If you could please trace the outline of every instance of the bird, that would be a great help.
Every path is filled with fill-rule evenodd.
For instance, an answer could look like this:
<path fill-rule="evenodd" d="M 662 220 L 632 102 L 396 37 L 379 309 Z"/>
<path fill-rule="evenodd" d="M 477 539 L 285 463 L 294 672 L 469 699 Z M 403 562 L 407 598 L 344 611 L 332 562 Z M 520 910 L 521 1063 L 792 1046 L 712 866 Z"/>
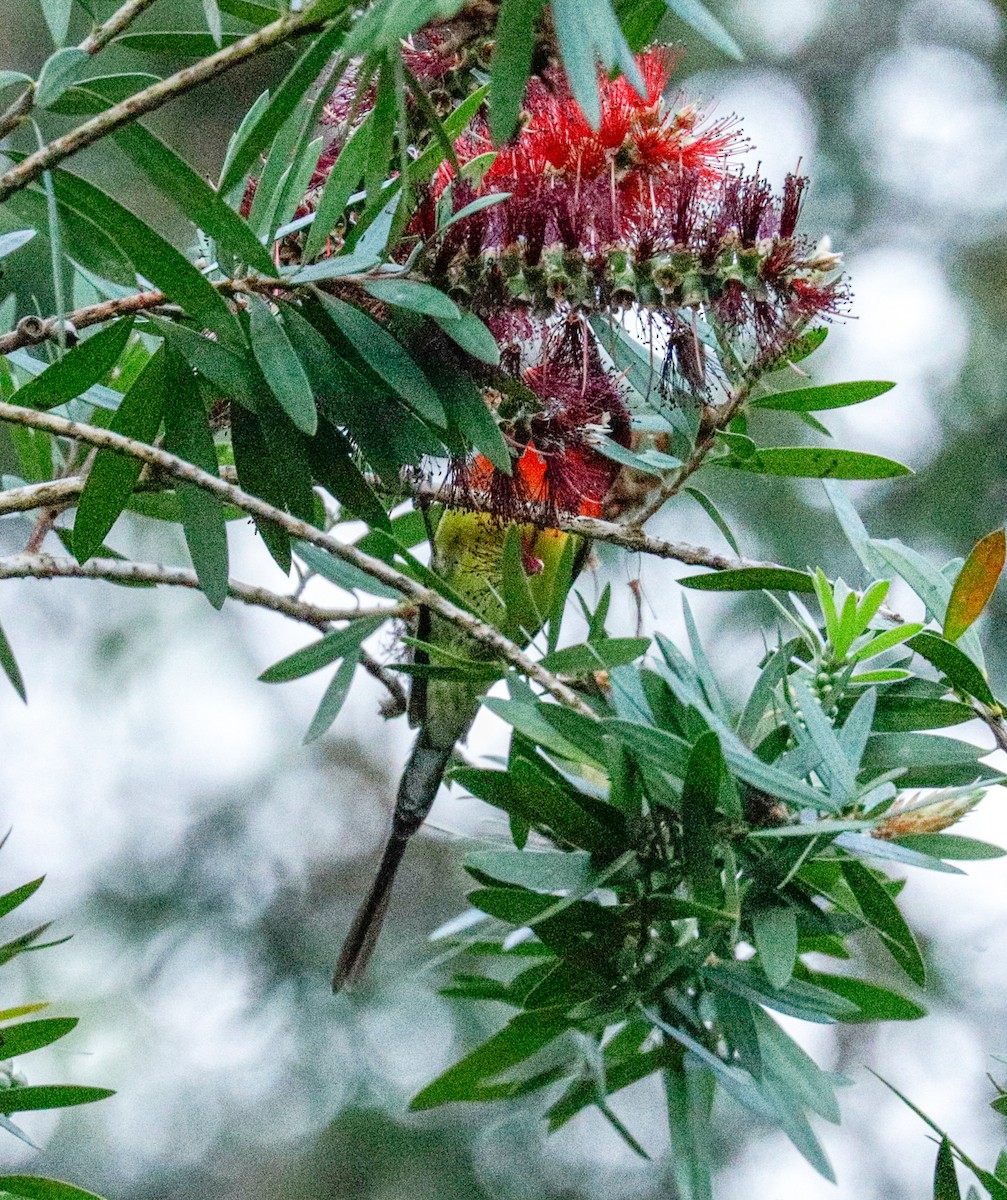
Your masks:
<path fill-rule="evenodd" d="M 407 846 L 428 815 L 457 743 L 465 738 L 491 680 L 487 677 L 445 678 L 421 670 L 431 665 L 430 652 L 419 647 L 413 657 L 421 671 L 411 679 L 409 721 L 419 729 L 398 787 L 390 831 L 372 885 L 359 908 L 342 947 L 331 985 L 336 992 L 360 979 L 366 969 L 383 923 L 397 872 Z M 439 577 L 484 621 L 496 627 L 505 623 L 504 574 L 508 538 L 520 537 L 521 565 L 538 618 L 522 625 L 513 640 L 526 646 L 541 629 L 542 617 L 551 611 L 554 589 L 559 581 L 567 543 L 573 541 L 572 577 L 586 555 L 589 543 L 576 535 L 500 519 L 495 514 L 447 508 L 440 517 L 433 539 L 432 565 Z M 493 658 L 493 651 L 453 623 L 423 607 L 418 617 L 417 640 L 446 656 L 476 661 Z"/>

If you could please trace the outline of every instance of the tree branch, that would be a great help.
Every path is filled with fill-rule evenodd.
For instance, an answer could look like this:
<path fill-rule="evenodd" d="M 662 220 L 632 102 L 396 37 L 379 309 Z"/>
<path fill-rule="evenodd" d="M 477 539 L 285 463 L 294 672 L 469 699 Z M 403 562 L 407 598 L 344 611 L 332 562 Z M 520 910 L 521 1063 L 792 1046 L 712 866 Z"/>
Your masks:
<path fill-rule="evenodd" d="M 574 691 L 489 624 L 388 564 L 361 551 L 225 481 L 167 452 L 104 429 L 0 401 L 0 420 L 74 439 L 99 448 L 109 449 L 137 459 L 204 490 L 256 517 L 271 522 L 296 539 L 307 541 L 398 591 L 416 603 L 428 608 L 465 631 L 517 668 L 563 704 L 595 720 L 598 716 Z"/>
<path fill-rule="evenodd" d="M 780 569 L 780 564 L 752 559 L 724 555 L 703 546 L 657 538 L 633 528 L 595 518 L 543 516 L 540 523 L 604 543 L 619 546 L 629 551 L 717 570 L 732 570 L 756 567 Z M 84 477 L 77 476 L 68 479 L 31 484 L 0 492 L 0 516 L 44 508 L 63 509 L 76 505 L 84 485 Z M 444 499 L 437 490 L 420 488 L 416 494 L 430 500 Z"/>
<path fill-rule="evenodd" d="M 57 558 L 44 553 L 24 553 L 0 558 L 0 580 L 19 578 L 49 579 L 70 578 L 99 580 L 122 584 L 143 584 L 171 586 L 199 590 L 199 580 L 193 571 L 180 567 L 97 558 L 81 564 L 72 559 Z M 333 623 L 383 615 L 393 618 L 403 612 L 402 606 L 380 606 L 333 608 L 322 608 L 269 590 L 232 580 L 228 586 L 228 596 L 244 604 L 272 611 L 321 630 Z"/>
<path fill-rule="evenodd" d="M 0 176 L 0 203 L 41 176 L 44 172 L 127 124 L 278 45 L 292 36 L 313 32 L 322 28 L 345 9 L 345 5 L 324 5 L 331 10 L 321 16 L 314 15 L 323 4 L 323 0 L 317 0 L 306 12 L 288 14 L 173 75 L 150 86 L 116 104 L 38 150 Z"/>

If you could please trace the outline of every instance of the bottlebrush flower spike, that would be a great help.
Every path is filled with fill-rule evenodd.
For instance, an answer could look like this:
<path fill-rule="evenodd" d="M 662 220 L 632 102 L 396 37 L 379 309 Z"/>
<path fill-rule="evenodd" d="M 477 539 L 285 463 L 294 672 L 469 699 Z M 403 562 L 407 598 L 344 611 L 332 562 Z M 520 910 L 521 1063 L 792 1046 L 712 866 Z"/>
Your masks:
<path fill-rule="evenodd" d="M 667 51 L 651 51 L 638 59 L 647 86 L 643 98 L 623 78 L 599 80 L 602 117 L 597 132 L 588 125 L 562 78 L 550 74 L 528 84 L 525 124 L 515 141 L 501 148 L 480 182 L 465 177 L 465 164 L 492 150 L 487 123 L 480 117 L 455 145 L 463 178 L 447 163 L 440 167 L 414 227 L 428 245 L 416 266 L 461 302 L 485 315 L 514 302 L 544 316 L 563 308 L 593 311 L 642 306 L 678 327 L 677 309 L 702 309 L 746 344 L 753 366 L 780 356 L 811 319 L 841 312 L 847 299 L 845 284 L 837 278 L 839 259 L 794 236 L 807 180 L 789 175 L 779 197 L 759 175 L 746 176 L 731 167 L 730 156 L 744 145 L 733 119 L 708 123 L 693 104 L 671 107 L 662 99 L 675 57 Z M 448 191 L 453 212 L 477 197 L 507 192 L 508 200 L 474 213 L 439 234 L 436 223 Z"/>

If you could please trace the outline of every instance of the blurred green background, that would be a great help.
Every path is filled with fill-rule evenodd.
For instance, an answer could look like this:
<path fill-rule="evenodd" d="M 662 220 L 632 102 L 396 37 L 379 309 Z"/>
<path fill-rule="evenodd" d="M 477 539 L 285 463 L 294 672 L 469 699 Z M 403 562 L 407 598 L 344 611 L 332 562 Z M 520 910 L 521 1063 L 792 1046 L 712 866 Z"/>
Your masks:
<path fill-rule="evenodd" d="M 0 614 L 26 673 L 30 707 L 0 688 L 0 821 L 15 830 L 0 860 L 3 890 L 47 871 L 33 914 L 75 937 L 62 948 L 22 958 L 4 971 L 4 1006 L 46 998 L 84 1020 L 73 1038 L 29 1060 L 32 1082 L 71 1079 L 119 1088 L 118 1097 L 87 1110 L 24 1120 L 41 1153 L 4 1138 L 0 1166 L 65 1176 L 115 1200 L 469 1200 L 578 1200 L 673 1197 L 659 1092 L 648 1083 L 619 1095 L 616 1109 L 653 1157 L 640 1161 L 591 1113 L 548 1140 L 534 1107 L 407 1114 L 408 1096 L 506 1016 L 499 1005 L 463 1012 L 435 992 L 447 974 L 424 936 L 464 907 L 463 843 L 445 829 L 487 839 L 504 831 L 489 811 L 453 793 L 440 798 L 431 832 L 411 849 L 369 987 L 351 999 L 330 997 L 326 979 L 381 840 L 408 731 L 379 717 L 380 690 L 365 676 L 332 733 L 308 749 L 299 743 L 323 684 L 317 676 L 277 690 L 254 682 L 260 670 L 308 639 L 276 617 L 230 606 L 218 617 L 200 597 L 69 583 L 3 583 Z M 776 183 L 799 162 L 814 181 L 802 227 L 845 252 L 855 294 L 852 319 L 837 323 L 813 365 L 819 379 L 893 378 L 895 391 L 829 419 L 839 444 L 889 454 L 915 467 L 912 480 L 854 490 L 870 529 L 948 559 L 1004 520 L 1007 496 L 1003 379 L 1007 365 L 1007 44 L 1004 11 L 983 0 L 729 0 L 714 7 L 747 50 L 744 64 L 729 64 L 690 36 L 676 84 L 720 115 L 736 112 L 756 147 L 746 156 Z M 935 975 L 925 1022 L 887 1028 L 805 1028 L 802 1040 L 820 1061 L 849 1077 L 842 1129 L 823 1131 L 841 1183 L 835 1189 L 813 1175 L 779 1134 L 758 1128 L 726 1100 L 718 1108 L 719 1196 L 909 1200 L 929 1194 L 933 1156 L 922 1125 L 862 1069 L 869 1064 L 905 1090 L 984 1163 L 1007 1138 L 984 1073 L 1007 1048 L 1007 893 L 1003 863 L 969 865 L 970 877 L 912 877 L 908 910 L 928 941 Z M 859 577 L 817 486 L 740 476 L 714 488 L 748 554 Z M 290 61 L 281 52 L 156 114 L 151 124 L 210 174 L 245 107 Z M 629 582 L 641 579 L 644 629 L 681 630 L 673 567 L 604 553 L 589 592 L 612 580 L 617 621 L 629 630 L 636 618 Z M 701 596 L 712 657 L 737 695 L 755 670 L 768 608 Z M 0 27 L 0 67 L 35 71 L 52 49 L 36 0 L 5 0 Z M 107 146 L 71 164 L 100 178 L 184 245 L 190 235 L 181 218 L 148 196 Z M 49 312 L 48 256 L 40 241 L 6 262 L 0 290 Z M 118 527 L 112 541 L 141 558 L 185 562 L 183 547 L 148 522 Z M 248 528 L 232 528 L 233 574 L 279 588 L 283 582 Z M 683 504 L 657 522 L 657 532 L 723 546 L 704 514 Z M 1003 588 L 985 626 L 993 683 L 1006 683 Z M 1002 795 L 992 794 L 964 832 L 1007 841 Z M 171 71 L 179 64 L 113 48 L 103 69 Z M 504 729 L 484 714 L 469 745 L 473 755 L 500 751 Z M 0 554 L 24 546 L 26 520 L 0 521 Z M 164 28 L 156 3 L 140 27 Z M 202 5 L 192 0 L 189 28 L 201 28 Z"/>

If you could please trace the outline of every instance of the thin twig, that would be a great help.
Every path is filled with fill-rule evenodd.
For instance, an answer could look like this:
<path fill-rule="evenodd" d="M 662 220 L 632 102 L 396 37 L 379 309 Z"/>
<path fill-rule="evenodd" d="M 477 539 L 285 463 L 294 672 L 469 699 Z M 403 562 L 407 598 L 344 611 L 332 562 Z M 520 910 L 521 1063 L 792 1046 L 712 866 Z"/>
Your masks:
<path fill-rule="evenodd" d="M 22 553 L 0 558 L 0 580 L 19 578 L 49 579 L 72 578 L 99 580 L 122 584 L 144 584 L 169 586 L 200 590 L 200 583 L 194 571 L 178 567 L 121 560 L 94 558 L 83 564 L 68 558 L 58 558 L 42 553 Z M 402 606 L 381 606 L 326 608 L 306 603 L 270 590 L 231 580 L 228 585 L 228 596 L 246 605 L 267 609 L 321 630 L 333 623 L 385 615 L 392 618 L 402 613 Z"/>
<path fill-rule="evenodd" d="M 143 12 L 152 7 L 156 0 L 125 0 L 121 7 L 88 35 L 80 44 L 80 48 L 92 56 L 98 53 L 116 37 L 127 29 Z"/>
<path fill-rule="evenodd" d="M 0 176 L 0 203 L 41 176 L 44 172 L 127 124 L 278 45 L 293 36 L 317 31 L 330 24 L 333 17 L 341 15 L 346 5 L 324 5 L 329 11 L 321 16 L 315 15 L 324 0 L 317 0 L 306 12 L 288 14 L 192 65 L 126 98 L 38 150 Z"/>
<path fill-rule="evenodd" d="M 154 4 L 157 0 L 128 0 L 102 24 L 97 27 L 79 44 L 79 48 L 90 56 L 96 55 L 115 37 L 126 30 L 137 17 Z M 9 106 L 0 118 L 0 141 L 14 130 L 32 111 L 34 100 L 34 84 L 24 90 Z"/>
<path fill-rule="evenodd" d="M 181 480 L 193 484 L 252 515 L 276 525 L 292 537 L 315 545 L 453 623 L 516 667 L 561 703 L 592 719 L 598 719 L 593 710 L 570 688 L 497 630 L 470 612 L 453 604 L 435 590 L 423 585 L 379 559 L 372 557 L 249 493 L 167 452 L 104 429 L 0 401 L 0 420 L 74 439 L 135 458 Z"/>
<path fill-rule="evenodd" d="M 702 428 L 689 459 L 668 479 L 657 488 L 643 504 L 626 514 L 626 524 L 640 530 L 645 523 L 663 507 L 664 503 L 679 492 L 690 478 L 704 463 L 709 453 L 714 447 L 717 434 L 725 429 L 739 412 L 750 395 L 752 383 L 744 380 L 736 388 L 729 401 L 720 408 L 708 410 L 711 415 Z"/>

